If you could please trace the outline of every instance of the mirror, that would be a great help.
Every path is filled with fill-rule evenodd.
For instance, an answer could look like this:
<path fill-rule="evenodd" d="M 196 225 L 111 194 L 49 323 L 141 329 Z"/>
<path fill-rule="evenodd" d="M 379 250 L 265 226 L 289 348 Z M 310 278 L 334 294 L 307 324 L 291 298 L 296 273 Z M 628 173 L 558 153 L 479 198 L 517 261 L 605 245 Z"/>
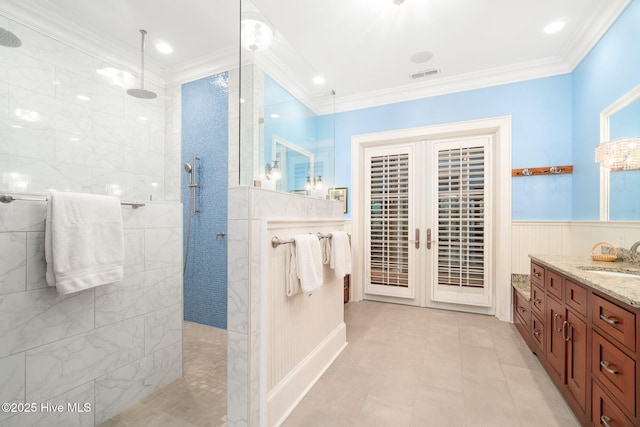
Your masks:
<path fill-rule="evenodd" d="M 601 167 L 601 181 L 600 220 L 640 220 L 640 198 L 637 191 L 640 187 L 640 170 L 612 171 Z M 638 86 L 608 107 L 600 114 L 601 126 L 601 142 L 622 138 L 640 137 L 640 86 Z"/>
<path fill-rule="evenodd" d="M 276 182 L 276 188 L 278 191 L 291 192 L 297 194 L 307 194 L 305 187 L 308 175 L 310 177 L 314 176 L 314 154 L 307 150 L 278 136 L 272 135 L 272 152 L 280 167 L 281 178 Z"/>

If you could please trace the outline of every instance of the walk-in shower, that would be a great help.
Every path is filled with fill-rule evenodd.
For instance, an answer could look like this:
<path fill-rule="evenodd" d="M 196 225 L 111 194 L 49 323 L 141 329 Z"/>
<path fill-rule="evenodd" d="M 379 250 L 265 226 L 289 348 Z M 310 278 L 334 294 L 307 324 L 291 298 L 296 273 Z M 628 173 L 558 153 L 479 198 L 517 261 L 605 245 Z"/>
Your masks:
<path fill-rule="evenodd" d="M 188 186 L 190 193 L 189 204 L 190 214 L 188 219 L 187 236 L 183 266 L 183 275 L 185 274 L 189 252 L 191 233 L 191 225 L 193 216 L 198 213 L 196 191 L 199 186 L 196 175 L 197 167 L 197 161 L 201 159 L 194 155 L 193 158 L 193 163 L 185 162 L 183 166 L 185 171 L 188 175 Z"/>

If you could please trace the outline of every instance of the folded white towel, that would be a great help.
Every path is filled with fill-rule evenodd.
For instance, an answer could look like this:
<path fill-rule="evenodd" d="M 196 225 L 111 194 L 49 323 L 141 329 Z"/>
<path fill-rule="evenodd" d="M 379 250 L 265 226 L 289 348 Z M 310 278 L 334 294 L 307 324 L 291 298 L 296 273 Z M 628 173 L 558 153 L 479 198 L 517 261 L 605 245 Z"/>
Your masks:
<path fill-rule="evenodd" d="M 330 234 L 330 242 L 331 246 L 330 261 L 330 267 L 334 270 L 336 277 L 341 279 L 347 274 L 351 274 L 352 267 L 351 248 L 348 234 L 343 231 L 336 231 L 331 233 Z"/>
<path fill-rule="evenodd" d="M 49 286 L 56 286 L 59 294 L 68 294 L 103 284 L 123 280 L 124 248 L 123 226 L 120 201 L 117 197 L 61 192 L 52 192 L 48 198 L 45 233 L 45 257 L 47 264 L 46 278 Z"/>
<path fill-rule="evenodd" d="M 292 244 L 286 244 L 285 261 L 285 288 L 287 296 L 293 296 L 300 293 L 302 291 L 299 278 L 298 277 L 297 270 L 296 247 Z"/>
<path fill-rule="evenodd" d="M 310 234 L 298 235 L 293 238 L 295 243 L 297 267 L 297 273 L 300 280 L 300 284 L 302 289 L 305 293 L 310 294 L 321 287 L 323 282 L 323 277 L 322 254 L 319 240 L 317 236 Z"/>

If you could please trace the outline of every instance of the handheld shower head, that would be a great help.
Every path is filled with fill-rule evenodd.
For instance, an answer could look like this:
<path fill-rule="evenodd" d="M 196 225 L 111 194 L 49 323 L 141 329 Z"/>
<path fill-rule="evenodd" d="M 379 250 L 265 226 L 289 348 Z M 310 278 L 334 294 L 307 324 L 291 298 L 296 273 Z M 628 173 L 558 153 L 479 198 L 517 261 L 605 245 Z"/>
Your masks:
<path fill-rule="evenodd" d="M 192 170 L 192 167 L 190 163 L 186 162 L 185 162 L 183 167 L 184 167 L 185 172 L 188 172 L 186 173 L 191 174 Z"/>

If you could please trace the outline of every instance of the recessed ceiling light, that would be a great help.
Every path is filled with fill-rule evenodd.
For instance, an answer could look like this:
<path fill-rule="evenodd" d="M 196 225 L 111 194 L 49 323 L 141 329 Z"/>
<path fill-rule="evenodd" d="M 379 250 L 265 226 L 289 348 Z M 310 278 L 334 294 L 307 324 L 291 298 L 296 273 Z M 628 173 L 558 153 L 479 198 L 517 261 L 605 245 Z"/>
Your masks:
<path fill-rule="evenodd" d="M 563 29 L 566 23 L 562 20 L 558 20 L 551 23 L 547 25 L 544 29 L 544 33 L 546 34 L 550 34 L 555 33 Z"/>
<path fill-rule="evenodd" d="M 171 45 L 166 42 L 162 41 L 158 41 L 155 46 L 158 51 L 165 54 L 169 54 L 173 52 L 173 49 Z"/>
<path fill-rule="evenodd" d="M 139 118 L 138 116 L 139 120 L 143 121 L 147 121 L 148 119 L 148 117 L 144 116 L 139 116 Z"/>
<path fill-rule="evenodd" d="M 414 54 L 410 57 L 411 62 L 416 63 L 423 63 L 428 61 L 433 58 L 433 53 L 430 51 L 421 51 Z"/>
<path fill-rule="evenodd" d="M 402 3 L 406 0 L 393 0 L 393 3 L 397 5 L 403 4 Z"/>
<path fill-rule="evenodd" d="M 321 85 L 325 83 L 325 79 L 321 76 L 317 76 L 313 78 L 312 82 L 317 85 Z"/>
<path fill-rule="evenodd" d="M 239 102 L 241 103 L 241 104 L 246 102 L 244 98 L 240 98 Z"/>
<path fill-rule="evenodd" d="M 79 94 L 75 97 L 77 97 L 77 99 L 84 101 L 89 101 L 92 99 L 88 96 L 83 94 Z"/>
<path fill-rule="evenodd" d="M 11 126 L 13 127 L 12 128 L 20 129 L 24 128 L 22 126 L 15 124 Z"/>
<path fill-rule="evenodd" d="M 270 115 L 271 118 L 276 119 L 280 117 L 280 115 L 275 113 L 274 113 Z"/>

